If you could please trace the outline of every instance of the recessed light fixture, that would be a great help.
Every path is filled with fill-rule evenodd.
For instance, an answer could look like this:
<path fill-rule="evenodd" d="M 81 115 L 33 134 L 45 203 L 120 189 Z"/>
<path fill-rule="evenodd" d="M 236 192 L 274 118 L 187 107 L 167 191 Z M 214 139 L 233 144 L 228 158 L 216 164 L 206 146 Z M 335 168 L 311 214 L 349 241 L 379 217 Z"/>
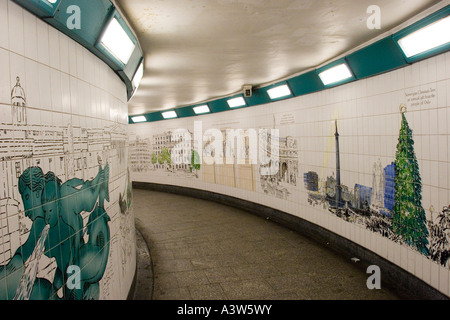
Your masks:
<path fill-rule="evenodd" d="M 202 105 L 200 106 L 194 107 L 193 110 L 197 115 L 201 114 L 210 113 L 210 109 L 209 109 L 208 105 Z"/>
<path fill-rule="evenodd" d="M 246 106 L 246 102 L 245 102 L 244 98 L 240 97 L 236 97 L 238 98 L 235 98 L 227 100 L 227 102 L 230 108 L 235 108 L 239 107 Z"/>
<path fill-rule="evenodd" d="M 348 64 L 343 63 L 336 66 L 330 68 L 318 74 L 325 86 L 349 79 L 353 77 L 353 76 L 350 70 L 347 65 Z"/>
<path fill-rule="evenodd" d="M 144 64 L 142 61 L 134 76 L 132 81 L 134 86 L 136 89 L 138 88 L 143 77 L 144 69 Z"/>
<path fill-rule="evenodd" d="M 54 4 L 59 0 L 47 0 L 49 3 Z"/>
<path fill-rule="evenodd" d="M 176 118 L 178 117 L 175 111 L 166 111 L 168 112 L 163 112 L 162 115 L 164 119 L 169 119 Z"/>
<path fill-rule="evenodd" d="M 288 86 L 286 85 L 281 85 L 274 88 L 268 90 L 267 92 L 272 100 L 287 96 L 289 96 L 292 94 Z"/>
<path fill-rule="evenodd" d="M 398 40 L 398 43 L 405 54 L 407 58 L 417 55 L 436 48 L 443 45 L 450 43 L 450 16 L 448 16 L 414 32 Z"/>
<path fill-rule="evenodd" d="M 101 39 L 101 43 L 107 50 L 124 64 L 127 64 L 135 48 L 135 45 L 127 33 L 121 25 L 116 17 L 113 17 L 109 23 Z"/>
<path fill-rule="evenodd" d="M 135 123 L 144 122 L 148 121 L 147 120 L 145 116 L 133 116 L 135 117 L 131 117 L 131 120 Z"/>

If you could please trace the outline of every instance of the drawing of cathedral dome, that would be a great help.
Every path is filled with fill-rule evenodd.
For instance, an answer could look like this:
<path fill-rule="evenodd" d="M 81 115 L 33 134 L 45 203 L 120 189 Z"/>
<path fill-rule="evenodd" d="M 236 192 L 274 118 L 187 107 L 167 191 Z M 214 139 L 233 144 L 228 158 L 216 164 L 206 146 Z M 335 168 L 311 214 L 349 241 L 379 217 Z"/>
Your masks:
<path fill-rule="evenodd" d="M 25 92 L 20 83 L 20 77 L 17 77 L 16 80 L 17 81 L 11 92 L 12 117 L 14 123 L 21 124 L 26 124 L 27 120 L 26 107 L 27 105 Z"/>

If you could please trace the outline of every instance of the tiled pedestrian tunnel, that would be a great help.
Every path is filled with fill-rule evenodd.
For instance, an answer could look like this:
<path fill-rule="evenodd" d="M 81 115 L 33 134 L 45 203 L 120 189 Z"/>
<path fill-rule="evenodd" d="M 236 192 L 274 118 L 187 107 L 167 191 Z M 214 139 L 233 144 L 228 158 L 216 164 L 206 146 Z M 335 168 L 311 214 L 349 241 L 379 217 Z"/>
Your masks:
<path fill-rule="evenodd" d="M 303 0 L 243 1 L 39 0 L 0 0 L 0 300 L 362 300 L 447 299 L 450 295 L 450 37 L 450 4 L 448 0 L 411 0 L 406 8 L 401 0 L 359 1 L 345 0 L 332 2 Z"/>

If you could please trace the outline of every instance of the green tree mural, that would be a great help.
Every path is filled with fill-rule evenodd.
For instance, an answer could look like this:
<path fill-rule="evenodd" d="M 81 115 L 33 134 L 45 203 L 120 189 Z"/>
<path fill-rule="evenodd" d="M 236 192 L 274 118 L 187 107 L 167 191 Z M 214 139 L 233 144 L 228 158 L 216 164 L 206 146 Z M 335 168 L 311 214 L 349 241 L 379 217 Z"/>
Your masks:
<path fill-rule="evenodd" d="M 428 242 L 428 230 L 426 226 L 426 219 L 425 212 L 422 206 L 422 186 L 418 163 L 416 157 L 414 150 L 414 143 L 412 131 L 409 126 L 404 111 L 402 109 L 402 121 L 397 148 L 395 164 L 396 166 L 395 189 L 395 204 L 393 210 L 393 215 L 392 228 L 393 232 L 400 236 L 401 240 L 405 243 L 418 249 L 417 250 L 425 255 L 429 255 Z"/>
<path fill-rule="evenodd" d="M 193 150 L 192 149 L 191 158 L 191 168 L 195 169 L 196 170 L 200 170 L 201 168 L 200 160 L 200 156 L 197 151 Z"/>
<path fill-rule="evenodd" d="M 168 149 L 166 148 L 162 148 L 161 152 L 158 157 L 158 162 L 161 166 L 162 165 L 166 163 L 167 166 L 171 166 L 171 155 Z"/>

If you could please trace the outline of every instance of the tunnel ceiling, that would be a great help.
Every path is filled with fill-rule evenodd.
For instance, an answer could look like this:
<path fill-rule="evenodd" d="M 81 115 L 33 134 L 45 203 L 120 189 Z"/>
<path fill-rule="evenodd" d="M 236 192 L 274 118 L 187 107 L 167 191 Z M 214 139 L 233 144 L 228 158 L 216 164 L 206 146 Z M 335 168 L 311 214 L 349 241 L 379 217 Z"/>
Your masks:
<path fill-rule="evenodd" d="M 130 115 L 170 109 L 209 100 L 239 92 L 244 84 L 260 85 L 276 81 L 318 66 L 381 35 L 441 1 L 422 0 L 235 0 L 115 0 L 136 32 L 145 55 L 145 73 L 139 89 L 129 104 Z M 367 12 L 368 7 L 375 4 L 381 9 L 381 29 L 368 29 L 366 20 L 372 15 Z"/>

